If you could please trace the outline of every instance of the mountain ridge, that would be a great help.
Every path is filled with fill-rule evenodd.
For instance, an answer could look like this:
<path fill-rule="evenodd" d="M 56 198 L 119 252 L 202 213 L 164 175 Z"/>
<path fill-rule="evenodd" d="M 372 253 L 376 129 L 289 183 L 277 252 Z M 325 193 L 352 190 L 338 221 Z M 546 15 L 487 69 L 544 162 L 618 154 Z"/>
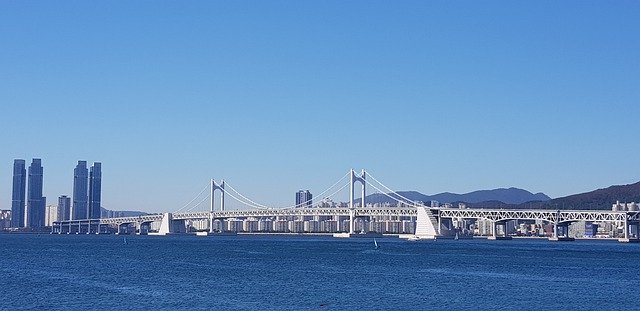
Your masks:
<path fill-rule="evenodd" d="M 436 200 L 442 203 L 451 203 L 455 205 L 459 203 L 464 203 L 471 208 L 493 208 L 516 209 L 546 209 L 567 210 L 571 209 L 578 210 L 609 210 L 618 200 L 622 203 L 640 202 L 640 181 L 632 184 L 620 185 L 615 185 L 590 191 L 552 199 L 540 192 L 535 194 L 519 188 L 499 188 L 491 190 L 480 190 L 460 195 L 446 192 L 430 196 L 422 194 L 416 191 L 400 191 L 388 194 L 399 199 L 398 194 L 413 201 L 421 201 L 428 205 L 429 201 Z M 377 193 L 366 197 L 369 203 L 395 203 L 384 194 Z M 525 196 L 512 197 L 515 192 Z M 521 202 L 517 202 L 523 200 L 528 195 L 531 199 Z M 382 196 L 386 199 L 378 199 Z"/>
<path fill-rule="evenodd" d="M 383 203 L 395 204 L 399 201 L 404 201 L 404 198 L 414 201 L 420 201 L 424 203 L 428 203 L 433 200 L 442 203 L 454 203 L 458 202 L 471 203 L 477 203 L 491 201 L 499 201 L 505 204 L 520 204 L 533 201 L 547 201 L 552 199 L 545 194 L 541 192 L 535 194 L 520 188 L 511 187 L 509 188 L 499 188 L 488 190 L 479 190 L 467 193 L 461 194 L 446 192 L 430 195 L 426 195 L 416 191 L 399 191 L 392 193 L 385 194 L 381 193 L 375 193 L 366 196 L 366 202 L 374 204 L 385 204 Z"/>

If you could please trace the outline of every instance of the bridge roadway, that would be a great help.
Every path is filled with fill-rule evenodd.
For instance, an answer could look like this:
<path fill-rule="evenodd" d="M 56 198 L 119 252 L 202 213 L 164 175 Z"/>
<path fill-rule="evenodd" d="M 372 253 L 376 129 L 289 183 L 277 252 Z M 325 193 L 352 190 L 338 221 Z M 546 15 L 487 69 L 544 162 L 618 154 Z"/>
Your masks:
<path fill-rule="evenodd" d="M 477 209 L 429 208 L 436 218 L 483 219 L 494 221 L 523 220 L 540 220 L 552 223 L 558 223 L 582 221 L 598 222 L 603 221 L 619 222 L 628 221 L 640 221 L 640 211 L 571 210 L 515 210 L 493 209 Z M 217 212 L 194 212 L 172 213 L 173 220 L 185 220 L 208 219 L 212 217 L 216 219 L 232 218 L 312 216 L 350 216 L 350 208 L 295 208 L 293 209 L 283 209 L 240 210 Z M 416 207 L 387 207 L 383 208 L 354 208 L 356 217 L 377 216 L 416 216 Z M 164 214 L 152 214 L 140 216 L 97 219 L 91 220 L 103 224 L 117 224 L 143 222 L 161 221 Z"/>
<path fill-rule="evenodd" d="M 52 227 L 52 232 L 61 233 L 65 230 L 71 231 L 77 228 L 77 232 L 101 232 L 102 226 L 118 226 L 118 232 L 123 224 L 135 224 L 138 230 L 144 224 L 155 222 L 162 222 L 167 215 L 171 221 L 189 220 L 241 218 L 285 217 L 304 216 L 348 216 L 352 220 L 359 217 L 378 217 L 382 216 L 393 217 L 416 217 L 418 208 L 424 208 L 431 212 L 433 226 L 439 234 L 443 229 L 442 220 L 447 219 L 482 219 L 491 221 L 493 225 L 493 239 L 509 238 L 506 235 L 502 237 L 497 236 L 497 226 L 506 226 L 506 221 L 513 220 L 540 220 L 553 224 L 553 235 L 551 239 L 564 239 L 558 235 L 564 231 L 564 238 L 568 238 L 568 227 L 570 223 L 579 221 L 600 222 L 612 222 L 623 224 L 625 229 L 624 236 L 620 241 L 629 242 L 630 226 L 635 226 L 635 232 L 640 234 L 640 211 L 571 210 L 520 210 L 486 209 L 433 208 L 425 207 L 369 207 L 365 208 L 309 208 L 275 209 L 244 210 L 205 212 L 192 212 L 156 214 L 128 217 L 58 221 Z"/>

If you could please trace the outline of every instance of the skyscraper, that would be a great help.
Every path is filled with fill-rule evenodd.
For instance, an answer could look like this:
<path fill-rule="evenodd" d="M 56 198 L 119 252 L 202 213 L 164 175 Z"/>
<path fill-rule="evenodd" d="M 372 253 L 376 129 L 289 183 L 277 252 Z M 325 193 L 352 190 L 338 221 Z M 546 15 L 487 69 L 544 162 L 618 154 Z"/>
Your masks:
<path fill-rule="evenodd" d="M 41 164 L 41 159 L 34 158 L 28 170 L 29 176 L 28 175 L 27 216 L 28 219 L 27 226 L 33 228 L 40 228 L 45 226 L 45 211 L 46 199 L 42 196 L 43 192 L 43 168 Z"/>
<path fill-rule="evenodd" d="M 87 202 L 88 198 L 88 194 L 87 190 L 88 184 L 88 178 L 87 161 L 79 161 L 75 169 L 74 170 L 73 195 L 73 200 L 72 211 L 70 216 L 75 220 L 80 219 L 87 219 L 87 212 L 88 206 Z"/>
<path fill-rule="evenodd" d="M 11 216 L 11 227 L 25 227 L 25 207 L 26 185 L 26 177 L 25 160 L 21 159 L 14 159 L 13 182 Z"/>
<path fill-rule="evenodd" d="M 88 219 L 97 219 L 101 218 L 101 162 L 94 162 L 93 166 L 90 168 L 89 177 L 89 204 Z"/>
<path fill-rule="evenodd" d="M 301 190 L 296 193 L 296 207 L 299 208 L 308 208 L 312 207 L 312 195 L 309 190 Z"/>
<path fill-rule="evenodd" d="M 57 216 L 58 220 L 70 220 L 71 200 L 71 198 L 65 195 L 63 195 L 58 198 L 58 208 L 57 212 L 58 214 Z"/>

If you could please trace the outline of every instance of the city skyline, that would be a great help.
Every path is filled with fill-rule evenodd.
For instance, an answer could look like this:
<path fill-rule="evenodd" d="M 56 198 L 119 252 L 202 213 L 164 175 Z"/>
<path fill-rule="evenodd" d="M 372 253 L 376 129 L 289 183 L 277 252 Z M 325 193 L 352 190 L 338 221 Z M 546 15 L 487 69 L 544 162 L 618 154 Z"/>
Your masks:
<path fill-rule="evenodd" d="M 103 207 L 113 210 L 173 211 L 187 203 L 212 179 L 224 179 L 250 198 L 274 206 L 291 206 L 291 194 L 302 187 L 318 194 L 349 169 L 366 168 L 395 190 L 414 190 L 429 194 L 516 187 L 557 197 L 640 180 L 633 143 L 640 110 L 639 71 L 640 39 L 635 33 L 640 27 L 638 2 L 463 2 L 359 2 L 289 3 L 265 1 L 252 4 L 195 2 L 183 5 L 162 3 L 151 9 L 144 3 L 35 3 L 7 2 L 0 3 L 0 64 L 7 79 L 0 86 L 0 100 L 4 107 L 0 122 L 8 130 L 1 133 L 0 174 L 0 209 L 12 209 L 12 160 L 38 157 L 47 162 L 43 197 L 57 198 L 62 194 L 74 195 L 70 171 L 75 159 L 99 159 L 109 167 L 107 181 L 101 186 Z"/>
<path fill-rule="evenodd" d="M 43 191 L 46 179 L 44 175 L 44 169 L 41 158 L 33 158 L 28 170 L 28 176 L 25 159 L 14 159 L 13 166 L 11 213 L 11 226 L 16 229 L 25 227 L 36 229 L 44 227 L 52 220 L 63 220 L 97 218 L 102 218 L 101 194 L 102 172 L 100 162 L 94 162 L 90 169 L 86 169 L 86 161 L 79 160 L 73 172 L 73 205 L 70 197 L 65 194 L 59 194 L 57 204 L 47 204 Z M 55 207 L 54 213 L 50 211 L 49 207 Z"/>

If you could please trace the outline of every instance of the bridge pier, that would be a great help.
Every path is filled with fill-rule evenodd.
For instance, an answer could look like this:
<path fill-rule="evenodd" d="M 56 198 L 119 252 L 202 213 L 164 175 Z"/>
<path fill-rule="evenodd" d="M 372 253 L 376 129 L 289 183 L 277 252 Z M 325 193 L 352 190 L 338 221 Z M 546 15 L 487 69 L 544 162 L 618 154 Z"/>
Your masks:
<path fill-rule="evenodd" d="M 570 222 L 560 223 L 554 222 L 553 231 L 552 236 L 548 239 L 551 241 L 575 241 L 575 238 L 569 236 L 569 228 Z"/>
<path fill-rule="evenodd" d="M 507 226 L 505 221 L 493 221 L 492 224 L 492 236 L 487 237 L 490 240 L 511 240 L 512 238 L 513 237 L 507 235 Z M 501 226 L 503 229 L 503 235 L 499 236 L 497 233 L 498 229 L 498 226 Z"/>
<path fill-rule="evenodd" d="M 625 218 L 624 225 L 624 233 L 623 237 L 618 239 L 619 242 L 624 243 L 640 243 L 640 224 L 636 221 L 635 221 L 631 223 L 626 219 Z M 635 237 L 631 239 L 631 234 L 633 230 L 629 230 L 632 229 L 629 227 L 635 227 Z"/>

